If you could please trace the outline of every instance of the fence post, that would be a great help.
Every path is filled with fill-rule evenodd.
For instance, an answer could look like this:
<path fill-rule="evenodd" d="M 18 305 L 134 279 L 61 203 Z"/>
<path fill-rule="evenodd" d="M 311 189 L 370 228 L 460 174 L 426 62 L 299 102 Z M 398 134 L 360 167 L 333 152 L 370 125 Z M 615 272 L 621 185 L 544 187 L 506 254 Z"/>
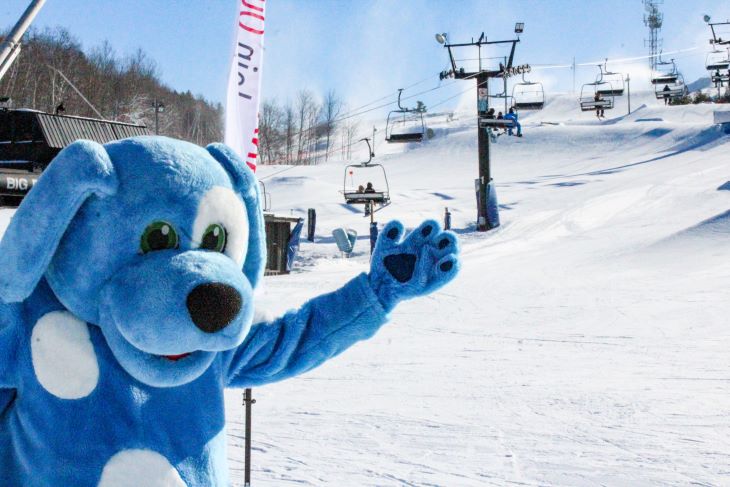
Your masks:
<path fill-rule="evenodd" d="M 378 229 L 377 222 L 372 221 L 370 225 L 370 253 L 372 256 L 372 252 L 373 253 L 378 236 Z"/>
<path fill-rule="evenodd" d="M 315 238 L 316 218 L 316 212 L 314 208 L 308 208 L 308 227 L 307 240 L 313 243 Z"/>
<path fill-rule="evenodd" d="M 251 484 L 251 434 L 252 410 L 251 406 L 256 403 L 256 400 L 252 398 L 252 392 L 251 388 L 246 388 L 244 392 L 244 397 L 243 399 L 245 407 L 245 435 L 244 480 L 244 486 L 249 487 Z"/>

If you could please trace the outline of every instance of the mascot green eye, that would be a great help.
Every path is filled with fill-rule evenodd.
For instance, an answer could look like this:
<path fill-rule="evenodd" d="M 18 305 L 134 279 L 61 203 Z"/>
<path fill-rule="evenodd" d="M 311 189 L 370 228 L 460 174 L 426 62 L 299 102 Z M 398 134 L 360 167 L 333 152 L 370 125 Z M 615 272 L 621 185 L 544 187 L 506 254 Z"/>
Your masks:
<path fill-rule="evenodd" d="M 177 233 L 172 225 L 164 221 L 156 221 L 147 226 L 141 238 L 140 246 L 143 253 L 160 250 L 171 249 L 177 248 L 179 241 Z"/>
<path fill-rule="evenodd" d="M 224 252 L 226 245 L 227 236 L 225 228 L 218 224 L 212 224 L 208 226 L 203 235 L 200 248 L 220 252 Z"/>

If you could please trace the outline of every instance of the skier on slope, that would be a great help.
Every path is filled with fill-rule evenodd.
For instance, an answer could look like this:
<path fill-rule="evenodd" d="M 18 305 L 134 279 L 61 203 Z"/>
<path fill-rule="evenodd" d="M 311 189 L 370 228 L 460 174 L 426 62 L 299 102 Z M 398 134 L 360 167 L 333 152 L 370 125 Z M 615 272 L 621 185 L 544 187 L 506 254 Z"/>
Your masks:
<path fill-rule="evenodd" d="M 512 120 L 515 128 L 518 129 L 516 133 L 517 137 L 522 137 L 521 125 L 518 120 L 518 114 L 514 110 L 514 108 L 510 108 L 509 113 L 504 116 L 504 120 Z M 513 136 L 512 127 L 508 127 L 508 135 Z"/>

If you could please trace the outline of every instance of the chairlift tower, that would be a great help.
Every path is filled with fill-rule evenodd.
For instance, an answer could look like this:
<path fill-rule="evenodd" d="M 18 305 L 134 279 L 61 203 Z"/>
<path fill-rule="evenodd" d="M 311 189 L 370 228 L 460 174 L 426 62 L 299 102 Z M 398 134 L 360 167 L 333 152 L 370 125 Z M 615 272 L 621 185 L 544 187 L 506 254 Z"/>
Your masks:
<path fill-rule="evenodd" d="M 658 56 L 663 44 L 663 39 L 659 38 L 659 33 L 663 24 L 663 15 L 659 9 L 659 5 L 663 4 L 663 0 L 642 0 L 645 8 L 644 23 L 649 29 L 650 33 L 649 39 L 645 39 L 645 48 L 648 44 L 651 52 L 650 63 L 652 71 L 657 67 Z"/>
<path fill-rule="evenodd" d="M 490 126 L 495 126 L 495 122 L 502 122 L 507 127 L 506 121 L 497 121 L 486 118 L 489 104 L 489 80 L 493 78 L 506 78 L 529 70 L 529 66 L 513 67 L 514 54 L 519 38 L 509 40 L 489 41 L 483 32 L 478 40 L 467 43 L 449 43 L 447 34 L 436 34 L 436 40 L 448 50 L 450 61 L 450 69 L 440 73 L 441 80 L 450 77 L 464 80 L 475 79 L 477 84 L 478 146 L 479 176 L 475 182 L 477 199 L 477 231 L 487 231 L 500 226 L 497 199 L 491 174 L 490 139 L 488 131 Z M 478 64 L 471 69 L 459 65 L 460 62 L 469 61 L 474 59 L 458 59 L 454 54 L 454 50 L 461 48 L 476 50 L 478 55 Z M 482 50 L 491 46 L 504 46 L 509 47 L 509 57 L 504 57 L 482 58 Z M 524 23 L 516 23 L 515 28 L 515 34 L 523 33 Z M 498 67 L 488 66 L 486 61 L 498 60 Z"/>

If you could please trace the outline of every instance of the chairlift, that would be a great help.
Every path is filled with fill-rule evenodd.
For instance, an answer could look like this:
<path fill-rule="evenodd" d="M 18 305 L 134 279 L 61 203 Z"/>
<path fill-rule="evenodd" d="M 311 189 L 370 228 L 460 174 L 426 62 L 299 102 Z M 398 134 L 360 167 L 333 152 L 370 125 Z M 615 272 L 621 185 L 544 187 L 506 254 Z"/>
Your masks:
<path fill-rule="evenodd" d="M 680 98 L 688 94 L 688 89 L 682 74 L 677 71 L 675 74 L 674 81 L 668 81 L 663 84 L 655 83 L 655 94 L 657 99 L 663 99 L 667 97 L 671 99 Z"/>
<path fill-rule="evenodd" d="M 657 68 L 652 74 L 651 83 L 654 85 L 669 85 L 677 83 L 681 75 L 678 72 L 674 59 L 670 61 L 662 61 L 661 57 L 657 63 Z"/>
<path fill-rule="evenodd" d="M 347 165 L 345 168 L 342 193 L 345 199 L 345 203 L 349 205 L 365 205 L 365 216 L 371 215 L 375 212 L 389 205 L 391 201 L 389 193 L 389 186 L 386 172 L 382 164 L 372 163 L 374 155 L 372 151 L 369 138 L 360 139 L 367 143 L 369 156 L 368 160 L 360 163 Z M 360 173 L 364 171 L 372 172 L 373 176 L 366 178 L 365 181 L 358 180 L 357 186 L 354 181 L 354 173 L 356 169 Z M 374 179 L 383 186 L 376 188 L 373 184 Z M 374 177 L 378 172 L 378 167 L 382 176 L 378 178 Z M 363 184 L 370 183 L 370 187 L 366 188 Z M 348 186 L 348 176 L 350 179 Z"/>
<path fill-rule="evenodd" d="M 522 73 L 522 81 L 515 84 L 512 91 L 513 107 L 517 110 L 540 110 L 544 108 L 545 98 L 544 89 L 541 82 L 536 82 L 525 80 L 525 73 Z"/>
<path fill-rule="evenodd" d="M 580 100 L 580 105 L 581 111 L 595 111 L 599 109 L 608 110 L 614 108 L 614 98 L 611 94 L 613 91 L 610 83 L 606 81 L 596 81 L 594 82 L 584 84 L 581 89 Z M 596 97 L 597 93 L 600 97 L 597 101 Z"/>
<path fill-rule="evenodd" d="M 607 61 L 602 65 L 598 65 L 600 72 L 595 82 L 602 84 L 597 85 L 598 93 L 603 96 L 621 96 L 624 94 L 625 84 L 625 80 L 623 74 L 615 72 L 611 72 L 607 70 Z"/>
<path fill-rule="evenodd" d="M 386 123 L 386 132 L 385 139 L 387 143 L 393 143 L 422 142 L 426 131 L 423 114 L 425 111 L 417 108 L 406 108 L 401 105 L 401 96 L 403 89 L 398 89 L 398 109 L 389 112 Z"/>
<path fill-rule="evenodd" d="M 504 129 L 508 129 L 513 128 L 516 126 L 513 119 L 502 119 L 481 117 L 479 119 L 479 128 Z"/>
<path fill-rule="evenodd" d="M 721 72 L 730 69 L 730 48 L 724 51 L 719 49 L 716 49 L 708 53 L 706 60 L 706 69 L 712 72 L 719 71 Z"/>

